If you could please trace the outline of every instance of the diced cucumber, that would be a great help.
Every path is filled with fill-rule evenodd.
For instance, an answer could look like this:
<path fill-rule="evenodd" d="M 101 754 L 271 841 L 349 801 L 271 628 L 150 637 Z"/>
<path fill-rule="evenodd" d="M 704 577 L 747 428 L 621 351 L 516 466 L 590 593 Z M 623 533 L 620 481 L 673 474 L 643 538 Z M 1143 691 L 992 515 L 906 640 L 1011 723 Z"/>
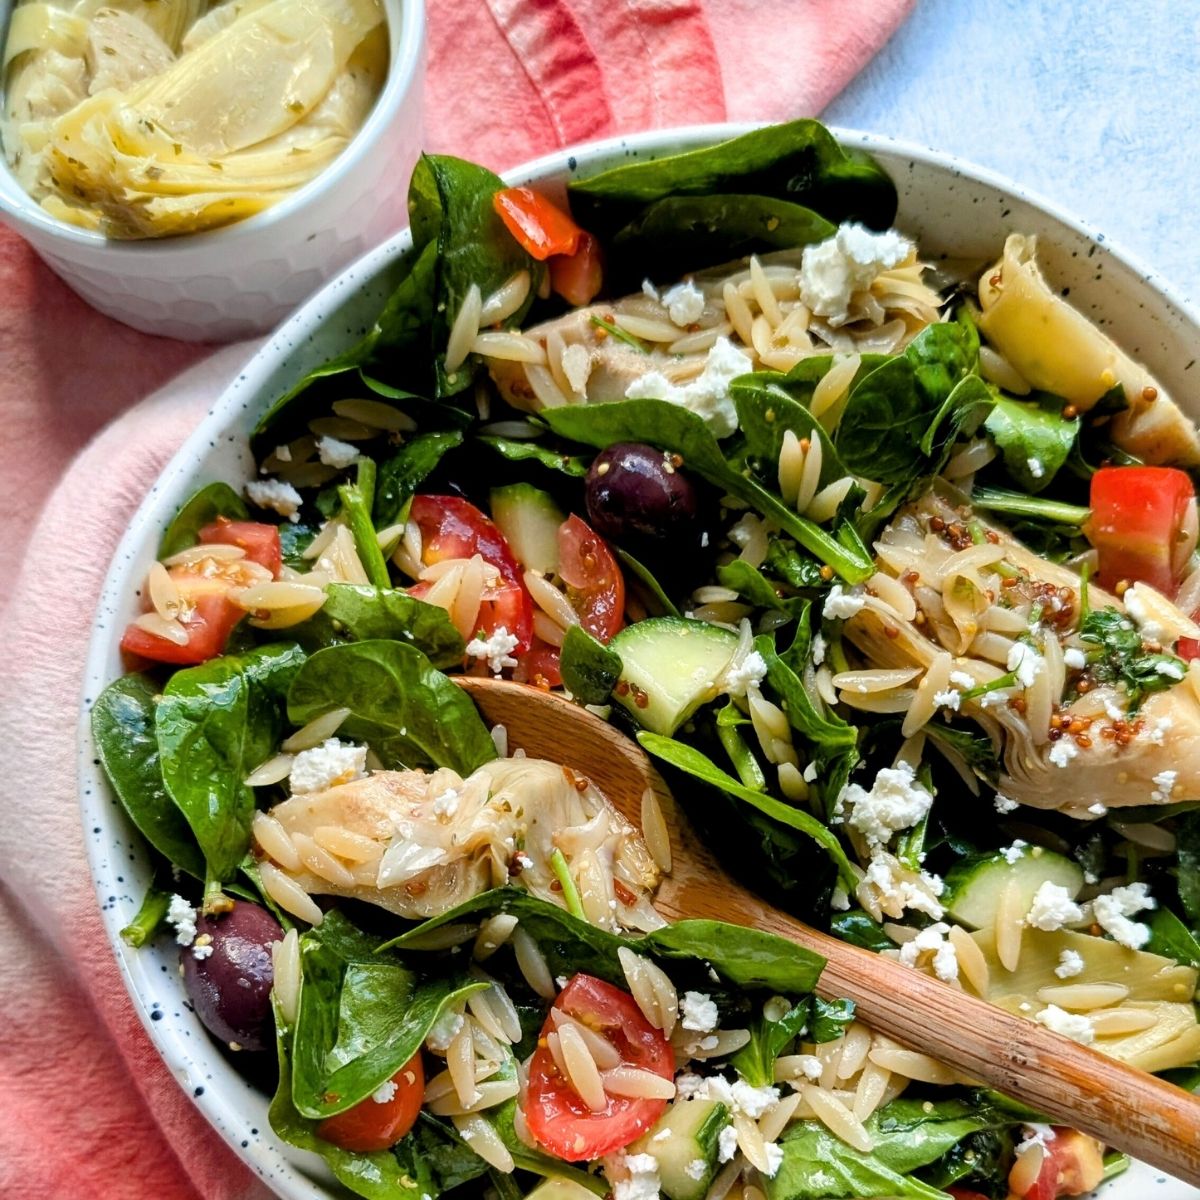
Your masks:
<path fill-rule="evenodd" d="M 1065 888 L 1073 900 L 1084 884 L 1083 871 L 1073 860 L 1039 846 L 1025 846 L 1017 854 L 1010 850 L 970 857 L 951 868 L 945 877 L 945 890 L 942 900 L 948 914 L 969 927 L 982 928 L 994 924 L 997 904 L 1002 891 L 1011 881 L 1017 886 L 1021 912 L 1028 912 L 1035 896 L 1043 883 L 1049 882 Z"/>
<path fill-rule="evenodd" d="M 630 1148 L 631 1153 L 651 1154 L 658 1161 L 661 1192 L 670 1200 L 703 1200 L 717 1171 L 719 1134 L 730 1121 L 729 1109 L 720 1102 L 701 1099 L 676 1099 L 667 1108 L 657 1123 Z"/>
<path fill-rule="evenodd" d="M 520 482 L 491 490 L 490 496 L 491 515 L 521 566 L 547 574 L 556 573 L 559 563 L 558 530 L 566 518 L 549 494 L 527 483 Z"/>
<path fill-rule="evenodd" d="M 526 1200 L 597 1200 L 595 1193 L 573 1179 L 549 1177 L 544 1179 L 526 1195 Z"/>
<path fill-rule="evenodd" d="M 622 659 L 622 673 L 613 695 L 644 728 L 659 734 L 670 736 L 700 705 L 716 698 L 719 682 L 737 647 L 738 635 L 718 626 L 691 619 L 675 617 L 656 617 L 637 622 L 620 631 L 608 644 Z"/>

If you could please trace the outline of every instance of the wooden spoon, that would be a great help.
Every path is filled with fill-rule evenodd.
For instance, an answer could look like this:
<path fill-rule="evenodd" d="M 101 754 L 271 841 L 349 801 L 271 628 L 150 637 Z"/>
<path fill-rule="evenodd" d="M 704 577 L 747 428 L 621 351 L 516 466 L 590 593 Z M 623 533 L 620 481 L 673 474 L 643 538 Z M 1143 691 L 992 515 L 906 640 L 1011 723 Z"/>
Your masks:
<path fill-rule="evenodd" d="M 827 960 L 817 991 L 825 996 L 852 998 L 861 1017 L 874 1029 L 1043 1112 L 1058 1123 L 1082 1130 L 1107 1144 L 1200 1187 L 1200 1098 L 946 985 L 919 971 L 840 941 L 770 907 L 731 878 L 689 828 L 669 790 L 640 747 L 609 724 L 557 694 L 506 681 L 456 676 L 489 722 L 506 726 L 509 749 L 563 763 L 589 779 L 633 825 L 640 827 L 644 789 L 654 789 L 671 833 L 673 867 L 655 896 L 654 905 L 667 920 L 709 917 L 775 933 L 821 955 Z"/>

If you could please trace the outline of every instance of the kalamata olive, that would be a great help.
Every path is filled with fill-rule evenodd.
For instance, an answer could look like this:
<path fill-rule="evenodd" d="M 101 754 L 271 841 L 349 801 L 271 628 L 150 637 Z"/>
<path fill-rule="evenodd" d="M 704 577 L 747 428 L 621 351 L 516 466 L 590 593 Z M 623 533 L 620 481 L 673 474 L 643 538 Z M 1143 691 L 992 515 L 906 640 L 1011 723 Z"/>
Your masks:
<path fill-rule="evenodd" d="M 272 1040 L 272 1015 L 270 997 L 273 975 L 271 944 L 284 938 L 280 925 L 263 907 L 244 901 L 235 901 L 229 913 L 196 917 L 197 938 L 191 946 L 182 947 L 180 954 L 185 989 L 201 1022 L 215 1036 L 235 1049 L 258 1051 L 266 1049 Z"/>
<path fill-rule="evenodd" d="M 604 536 L 618 540 L 631 535 L 663 539 L 690 532 L 697 519 L 698 503 L 695 489 L 676 457 L 642 443 L 618 443 L 604 449 L 593 461 L 586 479 L 585 496 L 588 515 L 593 527 Z"/>

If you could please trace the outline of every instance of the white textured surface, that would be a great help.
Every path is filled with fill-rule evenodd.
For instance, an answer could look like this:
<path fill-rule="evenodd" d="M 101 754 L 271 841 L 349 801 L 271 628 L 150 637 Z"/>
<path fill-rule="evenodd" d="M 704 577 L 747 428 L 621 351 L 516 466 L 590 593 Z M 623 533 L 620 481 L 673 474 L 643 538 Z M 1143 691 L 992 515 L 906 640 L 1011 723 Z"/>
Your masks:
<path fill-rule="evenodd" d="M 1144 260 L 1194 300 L 1200 299 L 1200 188 L 1195 149 L 1195 122 L 1200 109 L 1200 7 L 1191 0 L 1103 0 L 920 0 L 915 11 L 885 49 L 822 115 L 829 122 L 921 142 L 998 170 L 1081 216 Z"/>

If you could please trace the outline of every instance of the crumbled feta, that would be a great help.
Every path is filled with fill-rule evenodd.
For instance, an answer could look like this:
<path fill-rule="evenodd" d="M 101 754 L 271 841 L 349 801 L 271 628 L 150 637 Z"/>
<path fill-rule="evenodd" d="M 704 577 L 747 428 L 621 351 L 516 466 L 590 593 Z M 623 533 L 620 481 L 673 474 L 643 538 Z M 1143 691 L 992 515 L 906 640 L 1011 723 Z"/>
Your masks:
<path fill-rule="evenodd" d="M 831 327 L 847 323 L 855 294 L 867 290 L 880 273 L 903 263 L 913 253 L 913 244 L 895 230 L 876 233 L 857 223 L 845 223 L 832 238 L 804 249 L 800 273 L 801 299 L 814 315 L 826 317 Z"/>
<path fill-rule="evenodd" d="M 882 907 L 895 909 L 901 912 L 905 909 L 922 912 L 936 920 L 942 917 L 944 910 L 937 898 L 944 892 L 944 880 L 923 871 L 914 879 L 904 877 L 905 870 L 895 857 L 883 850 L 877 850 L 867 867 L 863 882 L 877 889 L 884 903 Z"/>
<path fill-rule="evenodd" d="M 685 384 L 677 385 L 668 380 L 660 371 L 652 370 L 630 383 L 624 395 L 631 399 L 657 399 L 685 407 L 702 418 L 716 438 L 727 437 L 737 429 L 737 414 L 728 388 L 733 379 L 752 370 L 752 361 L 725 337 L 719 337 L 709 352 L 703 371 L 697 378 Z"/>
<path fill-rule="evenodd" d="M 946 982 L 952 982 L 960 976 L 956 948 L 946 938 L 950 927 L 944 923 L 939 922 L 920 931 L 915 938 L 903 944 L 900 949 L 900 961 L 905 965 L 915 967 L 924 953 L 932 952 L 931 964 L 937 977 Z"/>
<path fill-rule="evenodd" d="M 392 1079 L 385 1080 L 372 1094 L 371 1099 L 378 1104 L 385 1104 L 390 1102 L 395 1096 L 398 1089 L 397 1083 Z"/>
<path fill-rule="evenodd" d="M 667 1141 L 672 1137 L 673 1133 L 672 1129 L 668 1127 L 659 1131 L 651 1137 L 651 1142 L 656 1143 Z"/>
<path fill-rule="evenodd" d="M 1006 665 L 1007 670 L 1016 674 L 1019 684 L 1026 689 L 1031 687 L 1043 668 L 1044 660 L 1035 648 L 1024 642 L 1015 642 L 1009 652 Z"/>
<path fill-rule="evenodd" d="M 1155 672 L 1163 677 L 1178 681 L 1183 680 L 1187 669 L 1180 663 L 1169 659 L 1155 662 Z"/>
<path fill-rule="evenodd" d="M 847 893 L 842 887 L 838 886 L 833 889 L 830 900 L 830 904 L 831 908 L 837 911 L 848 911 L 850 908 L 850 901 Z"/>
<path fill-rule="evenodd" d="M 1040 459 L 1031 456 L 1027 461 L 1027 467 L 1031 476 L 1035 479 L 1040 479 L 1044 477 L 1045 471 L 1044 466 Z"/>
<path fill-rule="evenodd" d="M 964 671 L 958 670 L 950 671 L 949 682 L 954 685 L 963 689 L 969 689 L 975 687 L 975 681 L 972 675 Z"/>
<path fill-rule="evenodd" d="M 505 668 L 515 668 L 518 660 L 511 655 L 521 641 L 516 635 L 510 634 L 505 626 L 499 625 L 487 638 L 483 639 L 477 637 L 470 640 L 466 647 L 466 654 L 477 659 L 486 659 L 489 669 L 498 677 Z"/>
<path fill-rule="evenodd" d="M 628 1171 L 628 1177 L 616 1179 L 613 1183 L 613 1200 L 658 1200 L 660 1184 L 657 1160 L 650 1154 L 625 1155 L 622 1166 Z"/>
<path fill-rule="evenodd" d="M 783 1161 L 784 1153 L 781 1147 L 776 1142 L 764 1142 L 764 1149 L 766 1157 L 766 1168 L 764 1173 L 770 1178 L 776 1176 Z"/>
<path fill-rule="evenodd" d="M 1044 1153 L 1049 1149 L 1048 1143 L 1056 1139 L 1056 1134 L 1053 1128 L 1048 1125 L 1035 1123 L 1025 1127 L 1022 1137 L 1022 1141 L 1015 1148 L 1017 1154 L 1022 1155 L 1036 1148 L 1040 1149 Z"/>
<path fill-rule="evenodd" d="M 1168 716 L 1163 716 L 1155 719 L 1153 725 L 1146 736 L 1151 743 L 1157 745 L 1163 745 L 1165 740 L 1165 734 L 1172 728 L 1174 723 L 1172 718 Z"/>
<path fill-rule="evenodd" d="M 705 303 L 705 296 L 690 279 L 672 287 L 662 295 L 662 302 L 667 308 L 671 321 L 675 324 L 683 328 L 698 322 L 703 314 Z"/>
<path fill-rule="evenodd" d="M 735 1113 L 739 1113 L 753 1120 L 757 1120 L 764 1115 L 769 1108 L 779 1100 L 779 1089 L 772 1086 L 755 1087 L 740 1079 L 733 1083 L 731 1091 L 731 1107 Z"/>
<path fill-rule="evenodd" d="M 1083 919 L 1083 911 L 1072 899 L 1066 888 L 1049 881 L 1044 881 L 1035 895 L 1025 921 L 1026 925 L 1048 932 L 1060 929 L 1063 925 L 1078 922 Z"/>
<path fill-rule="evenodd" d="M 442 1012 L 431 1028 L 426 1038 L 426 1043 L 430 1050 L 436 1052 L 445 1052 L 450 1044 L 462 1029 L 464 1022 L 463 1013 L 447 1010 Z"/>
<path fill-rule="evenodd" d="M 916 780 L 913 765 L 902 761 L 892 768 L 884 768 L 879 771 L 869 792 L 857 783 L 850 783 L 842 794 L 842 803 L 851 806 L 846 823 L 864 836 L 870 847 L 884 846 L 898 830 L 914 827 L 926 814 L 932 805 L 932 795 Z"/>
<path fill-rule="evenodd" d="M 1097 817 L 1104 816 L 1108 810 L 1106 805 L 1101 802 L 1096 802 L 1087 807 L 1087 812 L 1092 815 Z"/>
<path fill-rule="evenodd" d="M 984 708 L 995 707 L 1006 703 L 1009 698 L 1008 692 L 1004 689 L 997 689 L 984 693 L 980 698 L 980 705 Z"/>
<path fill-rule="evenodd" d="M 866 598 L 861 589 L 857 587 L 848 592 L 844 591 L 841 584 L 833 584 L 825 600 L 822 614 L 824 619 L 846 619 L 852 617 L 862 609 L 866 602 Z"/>
<path fill-rule="evenodd" d="M 1066 768 L 1071 761 L 1078 756 L 1079 750 L 1074 740 L 1069 737 L 1062 737 L 1052 745 L 1048 755 L 1048 761 L 1057 767 Z"/>
<path fill-rule="evenodd" d="M 1087 663 L 1087 654 L 1082 650 L 1074 647 L 1070 647 L 1064 650 L 1063 657 L 1065 666 L 1071 669 L 1083 669 Z"/>
<path fill-rule="evenodd" d="M 803 780 L 808 783 L 814 782 L 818 776 L 818 768 L 816 762 L 812 761 L 806 765 L 802 774 Z"/>
<path fill-rule="evenodd" d="M 341 470 L 356 462 L 360 457 L 360 451 L 353 445 L 330 436 L 324 436 L 318 439 L 316 446 L 320 463 Z"/>
<path fill-rule="evenodd" d="M 1052 1031 L 1084 1045 L 1090 1045 L 1095 1040 L 1095 1030 L 1091 1021 L 1085 1016 L 1069 1013 L 1055 1005 L 1051 1004 L 1035 1014 L 1035 1020 Z"/>
<path fill-rule="evenodd" d="M 1164 644 L 1171 640 L 1166 631 L 1150 614 L 1145 601 L 1145 585 L 1135 582 L 1122 597 L 1127 615 L 1135 622 L 1142 637 L 1147 640 Z"/>
<path fill-rule="evenodd" d="M 1081 955 L 1075 950 L 1066 949 L 1060 952 L 1058 965 L 1054 969 L 1055 975 L 1061 979 L 1068 979 L 1080 975 L 1084 970 L 1084 961 Z"/>
<path fill-rule="evenodd" d="M 735 1128 L 731 1125 L 726 1125 L 718 1134 L 718 1161 L 724 1163 L 732 1160 L 737 1152 L 737 1136 Z"/>
<path fill-rule="evenodd" d="M 702 531 L 700 539 L 700 544 L 701 548 L 707 548 L 709 545 L 709 535 L 707 531 Z"/>
<path fill-rule="evenodd" d="M 694 991 L 685 992 L 680 1004 L 681 1024 L 683 1028 L 702 1033 L 709 1033 L 717 1027 L 719 1016 L 717 1005 L 707 994 Z"/>
<path fill-rule="evenodd" d="M 435 816 L 451 819 L 456 814 L 460 799 L 460 792 L 453 788 L 448 788 L 433 801 L 432 809 Z"/>
<path fill-rule="evenodd" d="M 961 700 L 960 692 L 952 688 L 943 691 L 935 692 L 933 699 L 935 708 L 945 708 L 956 711 L 959 709 Z"/>
<path fill-rule="evenodd" d="M 292 485 L 277 479 L 253 480 L 245 485 L 244 490 L 247 497 L 256 506 L 276 512 L 293 523 L 298 522 L 302 498 Z"/>
<path fill-rule="evenodd" d="M 176 894 L 171 897 L 167 912 L 167 921 L 175 927 L 176 935 L 176 941 L 179 945 L 188 946 L 192 944 L 196 937 L 197 930 L 196 923 L 197 911 L 184 898 Z"/>
<path fill-rule="evenodd" d="M 1019 803 L 1003 794 L 997 791 L 994 801 L 995 810 L 1002 815 L 1010 813 L 1014 811 L 1019 807 Z"/>
<path fill-rule="evenodd" d="M 689 1072 L 682 1072 L 675 1077 L 676 1095 L 685 1100 L 694 1097 L 704 1088 L 706 1081 L 702 1076 Z"/>
<path fill-rule="evenodd" d="M 796 1064 L 807 1079 L 811 1081 L 816 1081 L 820 1079 L 823 1073 L 824 1065 L 816 1055 L 803 1054 L 796 1056 Z"/>
<path fill-rule="evenodd" d="M 1151 793 L 1152 800 L 1156 802 L 1168 802 L 1175 787 L 1178 774 L 1177 770 L 1167 769 L 1156 774 L 1152 781 L 1155 786 Z"/>
<path fill-rule="evenodd" d="M 820 666 L 825 660 L 827 649 L 827 641 L 819 631 L 813 638 L 811 646 L 812 661 L 814 666 Z"/>
<path fill-rule="evenodd" d="M 724 691 L 731 696 L 744 696 L 749 685 L 761 682 L 767 676 L 767 666 L 760 653 L 752 650 L 737 664 L 729 670 L 724 679 Z"/>
<path fill-rule="evenodd" d="M 331 737 L 319 746 L 299 752 L 293 760 L 289 775 L 289 784 L 292 794 L 299 794 L 316 792 L 363 777 L 365 773 L 367 748 Z"/>
<path fill-rule="evenodd" d="M 214 949 L 210 935 L 200 935 L 192 945 L 192 950 L 193 958 L 201 961 L 208 958 L 213 954 Z"/>
<path fill-rule="evenodd" d="M 1012 845 L 1002 850 L 1001 852 L 1006 862 L 1011 865 L 1016 863 L 1023 855 L 1028 843 L 1021 839 L 1015 839 Z"/>
<path fill-rule="evenodd" d="M 685 1174 L 692 1179 L 698 1181 L 703 1179 L 708 1169 L 708 1164 L 706 1160 L 702 1158 L 698 1158 L 690 1161 L 685 1167 Z"/>
<path fill-rule="evenodd" d="M 1143 910 L 1157 908 L 1157 902 L 1150 896 L 1147 884 L 1140 882 L 1114 888 L 1111 893 L 1097 896 L 1092 903 L 1092 914 L 1095 920 L 1115 941 L 1129 948 L 1140 949 L 1150 940 L 1150 930 L 1146 925 L 1130 920 L 1133 915 Z"/>

